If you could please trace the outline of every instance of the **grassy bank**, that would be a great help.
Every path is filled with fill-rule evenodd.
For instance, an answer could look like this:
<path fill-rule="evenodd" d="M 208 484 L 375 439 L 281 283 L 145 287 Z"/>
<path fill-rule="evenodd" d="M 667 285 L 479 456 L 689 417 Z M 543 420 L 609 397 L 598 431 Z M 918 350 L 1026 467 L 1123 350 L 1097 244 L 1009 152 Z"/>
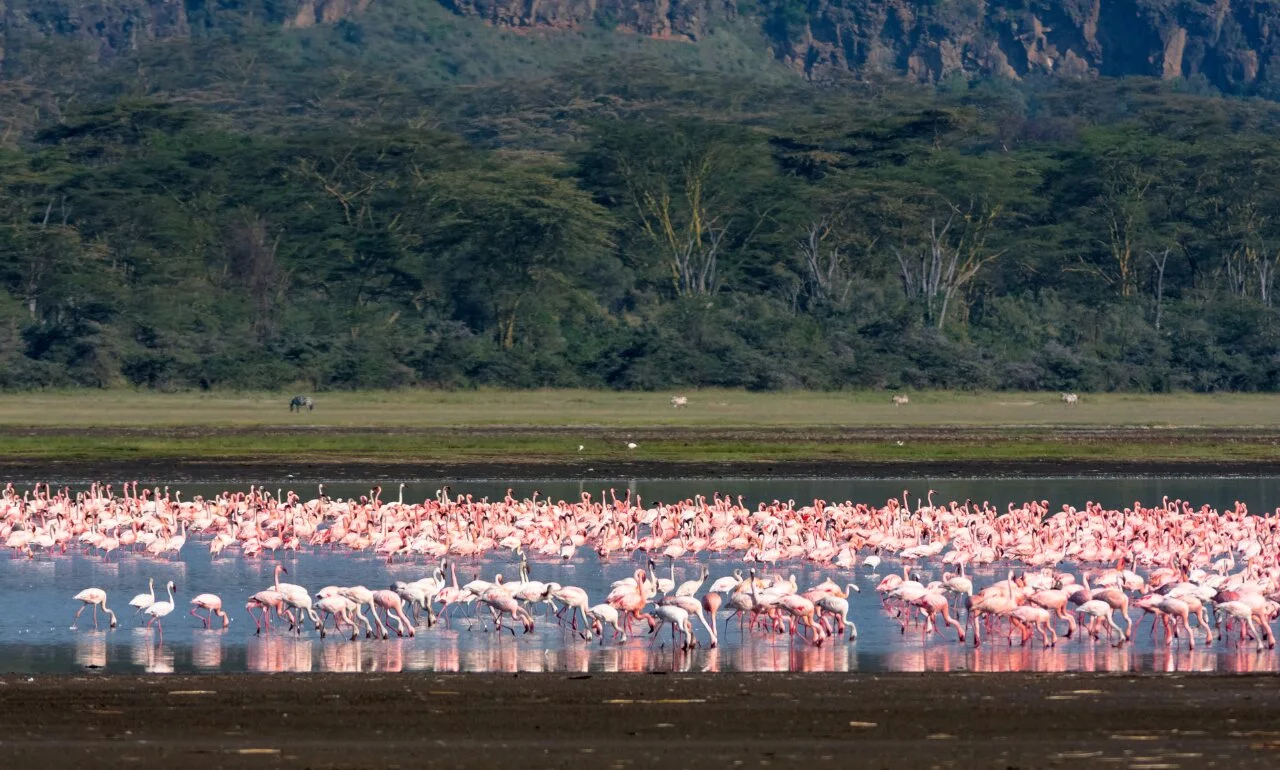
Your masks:
<path fill-rule="evenodd" d="M 1216 436 L 1170 435 L 1158 440 L 1106 433 L 1086 441 L 1047 433 L 949 437 L 917 437 L 905 431 L 903 440 L 857 440 L 833 433 L 829 439 L 783 435 L 748 437 L 716 431 L 701 437 L 680 430 L 663 435 L 626 437 L 591 432 L 575 438 L 561 433 L 469 436 L 426 431 L 387 435 L 361 432 L 332 435 L 286 432 L 258 436 L 212 431 L 204 435 L 161 436 L 140 434 L 4 435 L 0 460 L 131 460 L 160 458 L 226 460 L 286 460 L 303 462 L 452 463 L 470 462 L 503 463 L 589 464 L 593 462 L 720 462 L 751 463 L 826 462 L 834 463 L 978 460 L 1003 461 L 1048 460 L 1244 462 L 1280 461 L 1280 448 L 1269 438 L 1234 435 L 1228 440 Z"/>
<path fill-rule="evenodd" d="M 1065 406 L 1055 394 L 912 393 L 909 405 L 896 407 L 885 393 L 748 393 L 736 391 L 690 391 L 688 408 L 672 409 L 668 393 L 620 393 L 589 391 L 434 391 L 321 394 L 314 412 L 289 413 L 289 394 L 163 394 L 124 392 L 43 393 L 0 396 L 0 461 L 181 459 L 357 462 L 589 464 L 593 462 L 832 463 L 988 460 L 993 462 L 1034 460 L 1220 462 L 1280 462 L 1280 397 L 1257 395 L 1085 395 L 1078 406 Z"/>
<path fill-rule="evenodd" d="M 898 408 L 884 392 L 819 393 L 811 392 L 752 393 L 728 390 L 690 391 L 688 408 L 674 409 L 669 404 L 670 393 L 625 393 L 577 390 L 483 391 L 403 391 L 318 394 L 314 412 L 289 413 L 289 393 L 197 393 L 165 394 L 125 391 L 87 391 L 0 395 L 0 427 L 139 428 L 289 426 L 293 427 L 404 428 L 495 426 L 708 427 L 731 428 L 775 427 L 820 428 L 908 426 L 1021 426 L 1031 428 L 1061 426 L 1208 428 L 1280 428 L 1280 395 L 1161 395 L 1083 394 L 1078 405 L 1066 406 L 1055 393 L 909 393 L 910 404 Z"/>

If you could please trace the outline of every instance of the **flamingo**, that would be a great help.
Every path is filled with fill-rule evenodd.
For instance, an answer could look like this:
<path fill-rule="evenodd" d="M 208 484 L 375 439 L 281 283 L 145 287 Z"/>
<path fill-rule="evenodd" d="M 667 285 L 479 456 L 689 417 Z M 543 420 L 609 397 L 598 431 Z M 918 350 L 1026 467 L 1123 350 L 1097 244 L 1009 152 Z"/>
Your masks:
<path fill-rule="evenodd" d="M 351 626 L 351 633 L 350 640 L 355 641 L 358 637 L 359 624 L 351 617 L 353 612 L 359 611 L 360 607 L 359 603 L 342 594 L 335 593 L 321 598 L 315 603 L 315 608 L 322 616 L 319 629 L 322 640 L 326 635 L 325 627 L 328 617 L 333 616 L 335 630 L 341 631 L 340 622 L 345 622 Z"/>
<path fill-rule="evenodd" d="M 657 632 L 663 624 L 672 624 L 674 634 L 677 629 L 683 636 L 680 649 L 687 650 L 692 643 L 693 634 L 688 611 L 676 605 L 662 604 L 657 606 L 653 616 L 659 621 L 654 631 L 654 640 L 658 639 Z"/>
<path fill-rule="evenodd" d="M 180 521 L 180 534 L 170 537 L 164 546 L 164 552 L 172 552 L 175 560 L 180 559 L 180 549 L 184 546 L 187 539 L 186 534 L 186 520 Z"/>
<path fill-rule="evenodd" d="M 103 589 L 93 587 L 82 590 L 72 598 L 83 603 L 81 607 L 76 611 L 70 630 L 76 630 L 76 622 L 83 611 L 91 605 L 94 609 L 94 627 L 97 628 L 97 609 L 100 604 L 105 613 L 111 617 L 110 628 L 117 628 L 117 619 L 115 613 L 106 606 L 107 596 Z"/>
<path fill-rule="evenodd" d="M 283 595 L 276 591 L 268 589 L 258 592 L 251 597 L 246 604 L 246 609 L 254 620 L 257 627 L 255 635 L 260 634 L 264 624 L 269 631 L 270 626 L 269 619 L 270 612 L 273 608 L 277 612 L 277 616 L 283 616 L 287 611 Z M 262 609 L 263 617 L 260 623 L 253 609 Z"/>
<path fill-rule="evenodd" d="M 1121 635 L 1121 642 L 1117 646 L 1128 638 L 1124 631 L 1115 621 L 1112 615 L 1114 608 L 1108 603 L 1100 599 L 1092 599 L 1080 605 L 1077 609 L 1078 613 L 1089 615 L 1094 619 L 1090 621 L 1091 625 L 1101 620 L 1106 620 L 1108 639 L 1110 640 L 1112 628 Z M 1090 632 L 1096 639 L 1096 631 L 1091 627 Z"/>
<path fill-rule="evenodd" d="M 221 598 L 214 594 L 204 593 L 198 595 L 191 600 L 192 607 L 190 614 L 201 619 L 206 629 L 211 627 L 212 618 L 216 615 L 222 619 L 224 628 L 229 627 L 230 617 L 223 611 Z M 207 617 L 198 614 L 197 609 L 204 609 L 210 613 Z"/>
<path fill-rule="evenodd" d="M 699 579 L 686 581 L 680 584 L 675 591 L 675 596 L 694 596 L 702 586 L 709 574 L 708 568 L 704 565 L 701 570 L 701 574 Z"/>
<path fill-rule="evenodd" d="M 149 578 L 149 593 L 140 593 L 130 600 L 129 605 L 136 608 L 135 615 L 141 613 L 153 604 L 155 600 L 154 583 L 154 578 Z"/>
<path fill-rule="evenodd" d="M 174 596 L 176 587 L 173 581 L 169 581 L 167 585 L 168 597 L 168 601 L 155 602 L 144 611 L 152 618 L 147 623 L 148 628 L 154 623 L 162 635 L 162 627 L 160 622 L 162 618 L 168 615 L 175 609 Z"/>
<path fill-rule="evenodd" d="M 614 629 L 613 636 L 615 641 L 625 642 L 627 637 L 620 624 L 618 609 L 610 604 L 598 604 L 587 609 L 586 614 L 590 621 L 590 630 L 584 633 L 584 638 L 590 641 L 592 632 L 599 637 L 603 645 L 603 624 L 609 624 Z"/>

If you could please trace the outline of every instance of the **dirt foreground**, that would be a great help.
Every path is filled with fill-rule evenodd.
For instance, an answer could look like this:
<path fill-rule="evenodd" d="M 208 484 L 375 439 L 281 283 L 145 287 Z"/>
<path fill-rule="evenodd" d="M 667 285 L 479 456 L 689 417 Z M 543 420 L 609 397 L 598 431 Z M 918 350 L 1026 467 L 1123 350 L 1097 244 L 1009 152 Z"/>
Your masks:
<path fill-rule="evenodd" d="M 850 675 L 418 674 L 31 677 L 0 676 L 0 760 L 8 767 L 180 766 L 184 768 L 331 767 L 557 768 L 866 767 L 1119 767 L 1152 770 L 1183 767 L 1275 767 L 1280 760 L 1280 680 L 1273 676 L 1179 676 L 1047 675 L 1043 674 Z"/>

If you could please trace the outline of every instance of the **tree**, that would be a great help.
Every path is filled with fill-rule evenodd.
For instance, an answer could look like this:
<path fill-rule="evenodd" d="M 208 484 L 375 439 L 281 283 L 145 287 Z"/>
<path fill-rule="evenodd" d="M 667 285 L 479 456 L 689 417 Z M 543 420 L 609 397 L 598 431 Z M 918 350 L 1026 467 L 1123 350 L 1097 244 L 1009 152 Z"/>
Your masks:
<path fill-rule="evenodd" d="M 988 240 L 1001 211 L 1000 206 L 972 200 L 964 209 L 952 205 L 944 220 L 937 216 L 931 217 L 922 243 L 893 250 L 900 266 L 903 289 L 908 300 L 923 303 L 925 320 L 940 330 L 944 328 L 949 310 L 958 295 L 976 278 L 983 267 L 1002 256 L 1005 251 L 990 249 Z"/>
<path fill-rule="evenodd" d="M 772 202 L 763 209 L 753 204 L 752 195 L 770 174 L 762 141 L 740 129 L 700 121 L 680 120 L 655 125 L 620 122 L 599 125 L 594 145 L 580 160 L 586 180 L 604 195 L 607 203 L 626 203 L 640 240 L 652 249 L 677 298 L 715 295 L 725 281 L 726 259 L 737 257 L 770 217 Z"/>

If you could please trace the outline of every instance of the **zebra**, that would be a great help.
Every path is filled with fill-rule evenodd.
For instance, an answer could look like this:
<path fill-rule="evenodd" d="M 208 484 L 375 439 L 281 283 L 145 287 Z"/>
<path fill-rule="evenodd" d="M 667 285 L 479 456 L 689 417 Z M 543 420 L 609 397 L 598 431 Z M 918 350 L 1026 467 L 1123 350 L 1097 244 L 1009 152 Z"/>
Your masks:
<path fill-rule="evenodd" d="M 301 412 L 304 407 L 309 411 L 314 410 L 314 403 L 313 398 L 299 395 L 292 398 L 290 402 L 289 407 L 291 412 L 296 411 Z"/>

